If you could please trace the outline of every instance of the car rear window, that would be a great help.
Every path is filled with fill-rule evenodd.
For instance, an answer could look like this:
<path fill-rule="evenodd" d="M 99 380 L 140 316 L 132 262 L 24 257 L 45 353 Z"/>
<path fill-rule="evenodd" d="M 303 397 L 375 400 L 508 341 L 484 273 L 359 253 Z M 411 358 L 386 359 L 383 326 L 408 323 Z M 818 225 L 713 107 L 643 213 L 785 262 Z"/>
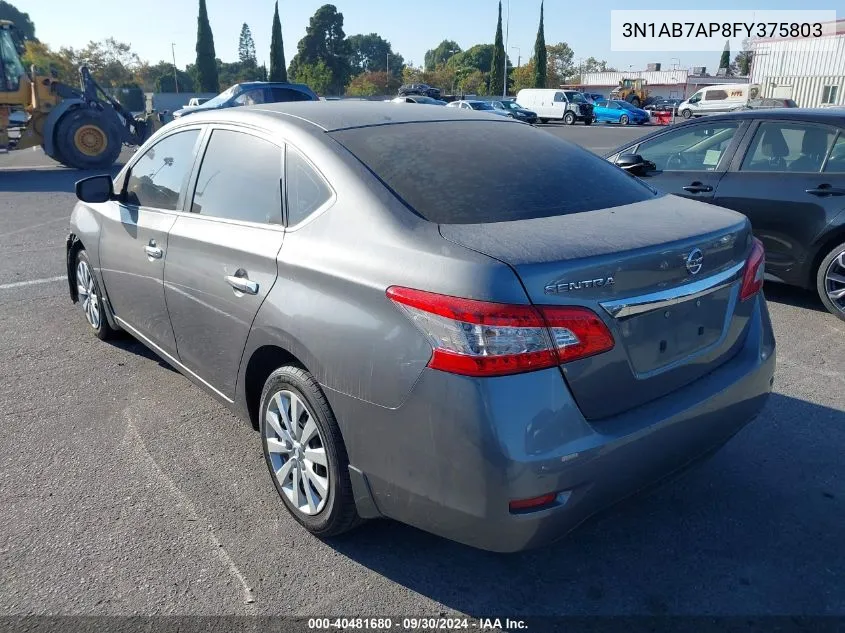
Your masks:
<path fill-rule="evenodd" d="M 413 210 L 426 220 L 440 224 L 490 223 L 557 216 L 630 204 L 654 197 L 657 193 L 641 181 L 594 154 L 529 125 L 507 121 L 442 121 L 383 125 L 342 130 L 330 133 Z"/>

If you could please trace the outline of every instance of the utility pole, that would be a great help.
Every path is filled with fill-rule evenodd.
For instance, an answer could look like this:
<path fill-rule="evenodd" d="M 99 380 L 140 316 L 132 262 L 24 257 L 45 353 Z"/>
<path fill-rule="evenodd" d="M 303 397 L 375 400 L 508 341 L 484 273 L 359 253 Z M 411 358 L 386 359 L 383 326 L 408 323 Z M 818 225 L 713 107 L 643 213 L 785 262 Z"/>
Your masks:
<path fill-rule="evenodd" d="M 389 53 L 390 52 L 386 53 L 386 89 L 389 95 Z"/>
<path fill-rule="evenodd" d="M 175 43 L 171 43 L 172 53 L 174 77 L 175 90 L 178 95 L 179 92 L 177 70 L 175 58 Z"/>
<path fill-rule="evenodd" d="M 503 61 L 504 68 L 503 73 L 503 98 L 506 98 L 507 94 L 507 66 L 508 68 L 507 57 L 509 31 L 510 9 L 510 0 L 508 0 L 507 9 L 506 31 L 505 44 L 505 53 Z"/>

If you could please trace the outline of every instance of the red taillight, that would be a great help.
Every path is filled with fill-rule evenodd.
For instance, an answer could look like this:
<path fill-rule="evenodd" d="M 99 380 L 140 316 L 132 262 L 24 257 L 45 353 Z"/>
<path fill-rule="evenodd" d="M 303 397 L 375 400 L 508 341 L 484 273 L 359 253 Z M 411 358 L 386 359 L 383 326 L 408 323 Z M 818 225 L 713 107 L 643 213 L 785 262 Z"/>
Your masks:
<path fill-rule="evenodd" d="M 460 298 L 394 286 L 387 289 L 387 294 L 428 338 L 434 350 L 428 365 L 435 369 L 470 376 L 492 376 L 512 374 L 546 368 L 609 350 L 614 344 L 612 336 L 602 321 L 589 309 L 572 307 L 540 307 L 502 304 Z"/>
<path fill-rule="evenodd" d="M 745 266 L 740 296 L 740 300 L 743 301 L 753 296 L 761 290 L 764 282 L 765 252 L 762 242 L 756 238 L 753 238 L 752 249 Z"/>
<path fill-rule="evenodd" d="M 557 497 L 556 493 L 550 493 L 542 496 L 528 499 L 511 501 L 509 505 L 510 512 L 537 509 L 550 504 L 554 502 Z"/>

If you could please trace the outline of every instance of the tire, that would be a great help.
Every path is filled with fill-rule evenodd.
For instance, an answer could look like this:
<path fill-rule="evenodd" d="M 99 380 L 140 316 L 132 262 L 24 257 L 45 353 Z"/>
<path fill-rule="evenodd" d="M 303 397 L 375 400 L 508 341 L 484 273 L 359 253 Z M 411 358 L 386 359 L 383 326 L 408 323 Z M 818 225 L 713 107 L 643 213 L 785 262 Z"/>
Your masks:
<path fill-rule="evenodd" d="M 77 169 L 104 169 L 114 164 L 118 158 L 122 147 L 121 135 L 114 120 L 103 112 L 89 108 L 78 108 L 68 112 L 59 119 L 54 134 L 56 151 L 53 156 L 65 165 Z"/>
<path fill-rule="evenodd" d="M 845 322 L 845 295 L 838 299 L 833 299 L 829 293 L 841 290 L 845 292 L 845 281 L 838 281 L 838 279 L 845 279 L 845 242 L 832 249 L 819 265 L 816 278 L 816 285 L 819 296 L 826 309 Z M 837 279 L 830 278 L 833 274 Z"/>
<path fill-rule="evenodd" d="M 584 120 L 584 125 L 589 126 L 590 124 L 591 126 L 594 121 L 594 120 L 592 117 Z"/>
<path fill-rule="evenodd" d="M 564 114 L 563 119 L 563 123 L 567 125 L 572 125 L 576 122 L 576 118 L 573 112 L 569 111 L 568 111 Z"/>
<path fill-rule="evenodd" d="M 635 107 L 639 108 L 641 103 L 639 98 L 635 95 L 630 95 L 627 99 L 628 102 Z"/>
<path fill-rule="evenodd" d="M 619 120 L 619 124 L 625 126 L 627 126 L 629 122 L 629 119 L 627 115 L 621 115 Z"/>
<path fill-rule="evenodd" d="M 692 116 L 692 111 L 688 109 L 683 109 L 681 112 L 682 117 L 687 120 L 691 118 Z"/>
<path fill-rule="evenodd" d="M 273 483 L 288 512 L 309 532 L 320 537 L 336 536 L 353 528 L 361 522 L 356 509 L 348 467 L 349 461 L 340 430 L 328 402 L 314 377 L 302 368 L 294 366 L 284 366 L 272 373 L 265 382 L 260 401 L 260 427 L 263 454 Z M 280 412 L 289 418 L 294 399 L 306 410 L 298 416 L 300 423 L 296 425 L 299 435 L 292 434 L 293 426 L 288 426 Z M 299 444 L 312 421 L 317 431 L 308 431 L 311 437 Z M 277 473 L 287 466 L 287 470 L 281 481 Z M 318 486 L 324 486 L 325 493 L 322 497 L 318 492 Z M 290 450 L 270 450 L 276 448 L 287 446 Z M 320 454 L 325 462 L 324 466 L 317 458 Z"/>
<path fill-rule="evenodd" d="M 100 340 L 108 340 L 116 337 L 119 333 L 111 327 L 106 316 L 106 308 L 103 302 L 97 279 L 93 272 L 93 268 L 85 250 L 81 249 L 77 253 L 74 268 L 74 273 L 77 289 L 78 302 L 82 309 L 88 323 L 93 328 L 96 335 Z"/>

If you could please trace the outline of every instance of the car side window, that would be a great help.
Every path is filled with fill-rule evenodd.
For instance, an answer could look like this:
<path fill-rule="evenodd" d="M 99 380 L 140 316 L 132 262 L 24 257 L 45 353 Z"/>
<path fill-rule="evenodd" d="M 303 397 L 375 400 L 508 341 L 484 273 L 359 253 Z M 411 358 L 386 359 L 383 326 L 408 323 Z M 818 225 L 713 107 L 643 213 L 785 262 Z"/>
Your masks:
<path fill-rule="evenodd" d="M 557 92 L 554 96 L 554 102 L 563 102 L 565 101 L 564 94 L 561 92 Z"/>
<path fill-rule="evenodd" d="M 144 152 L 140 159 L 132 165 L 126 188 L 125 203 L 134 206 L 142 206 L 165 210 L 181 210 L 187 184 L 191 171 L 200 135 L 199 128 L 176 133 L 166 137 Z"/>
<path fill-rule="evenodd" d="M 277 103 L 281 102 L 304 101 L 311 100 L 308 95 L 298 90 L 284 88 L 272 87 L 270 90 L 271 102 Z"/>
<path fill-rule="evenodd" d="M 264 87 L 249 90 L 243 93 L 234 99 L 234 103 L 238 105 L 249 105 L 262 104 L 265 102 L 264 93 Z"/>
<path fill-rule="evenodd" d="M 823 170 L 824 173 L 845 173 L 845 135 L 840 133 L 837 140 L 830 153 L 830 156 Z"/>
<path fill-rule="evenodd" d="M 704 93 L 704 101 L 719 101 L 727 99 L 728 96 L 726 91 L 722 90 L 709 90 Z"/>
<path fill-rule="evenodd" d="M 636 152 L 646 160 L 655 164 L 658 170 L 675 171 L 712 171 L 716 170 L 735 136 L 739 126 L 738 122 L 719 122 L 717 123 L 705 123 L 670 131 L 655 138 L 640 143 Z"/>
<path fill-rule="evenodd" d="M 281 178 L 282 174 L 282 147 L 247 133 L 215 128 L 207 145 L 197 179 L 191 210 L 199 215 L 268 224 L 282 224 Z"/>
<path fill-rule="evenodd" d="M 293 226 L 302 222 L 332 198 L 332 191 L 321 175 L 311 166 L 299 152 L 287 145 L 285 159 L 285 181 L 287 217 L 287 226 Z"/>
<path fill-rule="evenodd" d="M 770 121 L 761 123 L 747 152 L 740 167 L 740 171 L 777 172 L 819 172 L 836 135 L 835 129 L 803 123 L 791 123 Z"/>
<path fill-rule="evenodd" d="M 603 101 L 598 101 L 594 104 L 598 107 L 607 107 L 608 105 L 607 101 L 605 101 L 601 100 Z"/>

